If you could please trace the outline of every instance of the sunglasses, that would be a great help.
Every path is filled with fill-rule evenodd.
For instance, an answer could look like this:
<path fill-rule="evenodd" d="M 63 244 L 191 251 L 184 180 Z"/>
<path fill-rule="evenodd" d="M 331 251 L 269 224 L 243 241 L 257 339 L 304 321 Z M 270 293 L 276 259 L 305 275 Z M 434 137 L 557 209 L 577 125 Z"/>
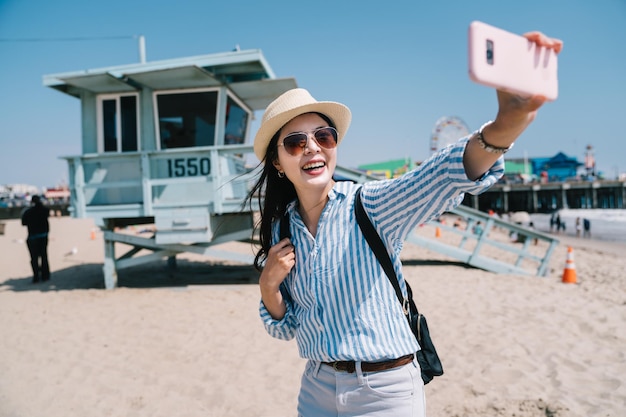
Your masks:
<path fill-rule="evenodd" d="M 334 149 L 337 145 L 337 138 L 338 134 L 336 129 L 332 127 L 324 127 L 313 130 L 311 133 L 303 132 L 299 132 L 288 134 L 278 146 L 283 146 L 288 153 L 293 156 L 298 156 L 303 154 L 304 150 L 308 143 L 309 136 L 312 135 L 317 144 L 321 147 L 327 149 Z"/>

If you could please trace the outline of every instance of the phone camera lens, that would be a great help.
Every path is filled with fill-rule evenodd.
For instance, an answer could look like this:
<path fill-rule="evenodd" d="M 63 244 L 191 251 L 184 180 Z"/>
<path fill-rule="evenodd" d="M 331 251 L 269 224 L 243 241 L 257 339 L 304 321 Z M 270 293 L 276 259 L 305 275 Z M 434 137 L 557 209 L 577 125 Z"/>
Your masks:
<path fill-rule="evenodd" d="M 488 39 L 486 42 L 486 58 L 487 62 L 489 65 L 493 65 L 494 59 L 494 48 L 493 41 L 492 41 Z"/>

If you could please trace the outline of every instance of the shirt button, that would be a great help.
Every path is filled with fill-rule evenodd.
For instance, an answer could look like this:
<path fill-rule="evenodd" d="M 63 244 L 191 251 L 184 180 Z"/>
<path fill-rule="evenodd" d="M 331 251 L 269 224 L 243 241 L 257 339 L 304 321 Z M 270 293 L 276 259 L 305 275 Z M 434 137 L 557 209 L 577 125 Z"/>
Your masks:
<path fill-rule="evenodd" d="M 319 325 L 318 328 L 318 330 L 323 331 L 324 330 L 324 326 L 323 325 Z"/>

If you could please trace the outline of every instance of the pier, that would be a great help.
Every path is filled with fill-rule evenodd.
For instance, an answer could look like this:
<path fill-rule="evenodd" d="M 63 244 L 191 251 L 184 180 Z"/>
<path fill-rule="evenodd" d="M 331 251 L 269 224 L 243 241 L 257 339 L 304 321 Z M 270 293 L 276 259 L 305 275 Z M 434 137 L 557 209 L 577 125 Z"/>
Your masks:
<path fill-rule="evenodd" d="M 543 183 L 517 184 L 498 184 L 479 196 L 466 195 L 462 204 L 484 212 L 491 210 L 498 212 L 525 211 L 532 213 L 547 213 L 564 208 L 577 209 L 626 209 L 626 181 L 596 180 L 598 181 L 574 181 Z"/>

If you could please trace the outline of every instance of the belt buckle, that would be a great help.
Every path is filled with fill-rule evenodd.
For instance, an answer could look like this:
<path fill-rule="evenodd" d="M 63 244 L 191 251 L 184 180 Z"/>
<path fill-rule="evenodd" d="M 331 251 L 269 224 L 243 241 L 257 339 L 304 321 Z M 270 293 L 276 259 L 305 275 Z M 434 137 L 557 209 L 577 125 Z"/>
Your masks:
<path fill-rule="evenodd" d="M 338 361 L 334 361 L 332 364 L 332 366 L 335 372 L 340 372 L 341 370 L 337 367 L 339 362 Z"/>

